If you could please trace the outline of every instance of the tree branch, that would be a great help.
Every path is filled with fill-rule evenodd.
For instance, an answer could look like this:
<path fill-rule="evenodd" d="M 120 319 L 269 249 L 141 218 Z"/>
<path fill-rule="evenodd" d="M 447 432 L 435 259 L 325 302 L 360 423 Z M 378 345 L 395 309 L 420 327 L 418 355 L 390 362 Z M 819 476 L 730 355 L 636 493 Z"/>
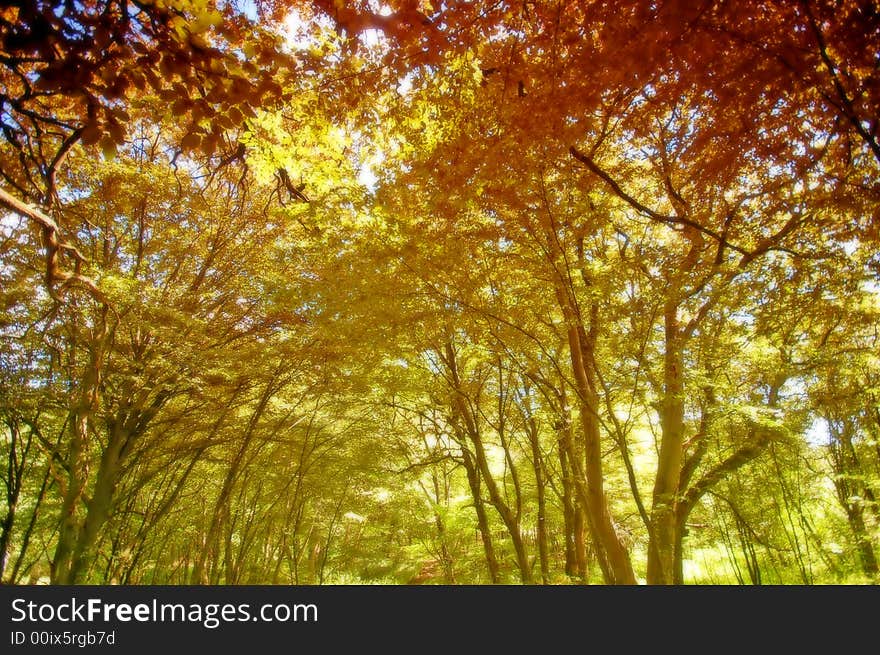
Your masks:
<path fill-rule="evenodd" d="M 842 83 L 838 74 L 837 69 L 830 57 L 825 39 L 808 2 L 805 1 L 801 3 L 817 44 L 820 56 L 830 76 L 832 83 L 841 103 L 838 107 L 853 126 L 855 130 L 864 141 L 868 145 L 878 162 L 880 162 L 880 144 L 864 127 L 858 116 L 852 101 Z"/>
<path fill-rule="evenodd" d="M 571 146 L 569 150 L 570 154 L 606 183 L 619 198 L 641 213 L 654 221 L 670 225 L 678 225 L 690 227 L 712 238 L 725 246 L 745 256 L 750 255 L 749 251 L 727 241 L 723 235 L 692 220 L 685 217 L 676 217 L 662 214 L 647 207 L 625 191 L 611 176 L 594 162 L 591 157 L 578 150 L 575 146 Z"/>
<path fill-rule="evenodd" d="M 690 487 L 682 499 L 680 505 L 689 509 L 704 495 L 729 473 L 733 472 L 760 455 L 769 443 L 772 435 L 766 431 L 758 431 L 755 440 L 745 444 L 704 474 L 697 483 Z"/>
<path fill-rule="evenodd" d="M 81 265 L 87 261 L 83 254 L 74 246 L 62 241 L 59 235 L 60 229 L 56 222 L 43 211 L 17 198 L 0 187 L 0 205 L 37 223 L 41 228 L 46 250 L 46 268 L 44 279 L 51 297 L 58 302 L 69 287 L 77 284 L 83 286 L 99 301 L 106 302 L 106 298 L 92 279 L 80 273 Z M 63 270 L 59 261 L 61 254 L 68 254 L 75 259 L 74 272 Z"/>

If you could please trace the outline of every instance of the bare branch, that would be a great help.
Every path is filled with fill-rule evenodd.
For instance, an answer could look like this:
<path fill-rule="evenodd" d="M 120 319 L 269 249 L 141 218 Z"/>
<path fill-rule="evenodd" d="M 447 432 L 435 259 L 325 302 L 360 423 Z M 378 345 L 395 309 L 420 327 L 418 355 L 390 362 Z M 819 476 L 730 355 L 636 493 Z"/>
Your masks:
<path fill-rule="evenodd" d="M 596 164 L 591 157 L 580 151 L 572 145 L 569 149 L 570 154 L 606 183 L 619 198 L 641 213 L 654 221 L 670 225 L 677 225 L 690 227 L 714 239 L 728 248 L 746 256 L 750 254 L 748 250 L 731 243 L 721 234 L 686 217 L 676 217 L 663 214 L 649 208 L 630 195 L 605 171 Z"/>
<path fill-rule="evenodd" d="M 106 302 L 106 298 L 92 279 L 80 273 L 81 266 L 87 260 L 76 247 L 61 240 L 59 227 L 53 219 L 40 209 L 20 200 L 0 187 L 0 205 L 37 223 L 41 228 L 46 250 L 46 269 L 44 277 L 50 296 L 59 303 L 65 291 L 72 286 L 79 285 L 84 287 L 99 301 Z M 74 258 L 74 272 L 63 270 L 59 259 L 62 254 L 68 254 Z"/>

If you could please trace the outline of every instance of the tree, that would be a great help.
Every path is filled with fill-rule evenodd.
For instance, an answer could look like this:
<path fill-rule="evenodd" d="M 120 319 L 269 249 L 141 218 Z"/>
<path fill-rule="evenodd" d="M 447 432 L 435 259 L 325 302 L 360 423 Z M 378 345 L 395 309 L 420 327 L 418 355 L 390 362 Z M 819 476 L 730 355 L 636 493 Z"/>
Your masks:
<path fill-rule="evenodd" d="M 0 13 L 0 129 L 2 322 L 0 407 L 5 512 L 0 517 L 3 579 L 201 583 L 376 581 L 649 583 L 865 580 L 877 577 L 878 467 L 875 357 L 877 323 L 878 13 L 869 2 L 593 2 L 462 3 L 390 2 L 153 3 L 114 1 L 78 3 L 23 2 Z"/>

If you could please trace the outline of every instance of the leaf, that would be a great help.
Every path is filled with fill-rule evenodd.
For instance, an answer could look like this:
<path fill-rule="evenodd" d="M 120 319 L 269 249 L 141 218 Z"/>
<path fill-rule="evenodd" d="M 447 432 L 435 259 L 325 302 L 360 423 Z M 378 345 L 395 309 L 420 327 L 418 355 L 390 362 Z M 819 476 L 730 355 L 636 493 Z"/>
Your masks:
<path fill-rule="evenodd" d="M 201 135 L 191 131 L 186 134 L 181 140 L 180 144 L 182 148 L 192 150 L 198 149 L 201 145 L 202 139 Z"/>
<path fill-rule="evenodd" d="M 181 116 L 186 114 L 191 104 L 188 98 L 180 98 L 175 100 L 171 107 L 171 111 L 172 115 L 177 116 Z"/>
<path fill-rule="evenodd" d="M 88 124 L 83 130 L 81 134 L 81 140 L 84 145 L 92 145 L 98 142 L 103 137 L 103 133 L 99 127 L 95 124 Z"/>

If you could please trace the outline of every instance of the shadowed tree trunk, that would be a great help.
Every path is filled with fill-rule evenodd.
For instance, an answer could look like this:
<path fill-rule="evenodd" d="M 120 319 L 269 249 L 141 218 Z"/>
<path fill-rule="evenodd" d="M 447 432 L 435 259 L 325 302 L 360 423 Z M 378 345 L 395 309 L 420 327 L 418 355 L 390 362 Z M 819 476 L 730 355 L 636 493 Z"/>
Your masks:
<path fill-rule="evenodd" d="M 491 530 L 482 497 L 480 478 L 472 455 L 466 448 L 462 447 L 463 461 L 473 502 L 486 561 L 490 582 L 497 585 L 500 581 L 500 572 L 492 538 Z"/>

